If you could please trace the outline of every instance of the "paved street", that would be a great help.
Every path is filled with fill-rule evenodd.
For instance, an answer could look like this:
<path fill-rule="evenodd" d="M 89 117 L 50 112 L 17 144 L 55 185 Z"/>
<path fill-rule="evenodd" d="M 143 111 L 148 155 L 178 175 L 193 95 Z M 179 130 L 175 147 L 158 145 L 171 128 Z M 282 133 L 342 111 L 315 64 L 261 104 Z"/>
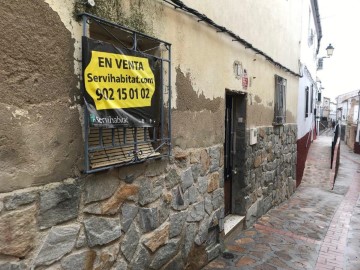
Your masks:
<path fill-rule="evenodd" d="M 304 174 L 303 182 L 292 197 L 288 201 L 273 209 L 259 219 L 254 226 L 244 231 L 232 233 L 226 241 L 226 251 L 223 256 L 213 261 L 204 268 L 205 270 L 226 269 L 257 269 L 261 270 L 284 269 L 337 269 L 360 270 L 360 201 L 359 197 L 360 185 L 360 156 L 353 153 L 346 145 L 342 144 L 339 173 L 333 191 L 330 179 L 330 163 L 331 137 L 320 136 L 311 146 Z"/>

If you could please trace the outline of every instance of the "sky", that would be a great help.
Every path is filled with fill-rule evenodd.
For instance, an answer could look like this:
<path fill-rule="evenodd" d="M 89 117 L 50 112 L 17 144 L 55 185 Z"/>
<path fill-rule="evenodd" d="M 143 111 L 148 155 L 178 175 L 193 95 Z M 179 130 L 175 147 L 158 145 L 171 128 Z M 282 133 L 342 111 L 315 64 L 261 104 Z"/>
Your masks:
<path fill-rule="evenodd" d="M 360 32 L 359 28 L 360 24 L 360 0 L 344 0 L 340 1 L 318 0 L 320 17 L 323 35 L 318 56 L 326 56 L 326 47 L 331 43 L 334 48 L 334 53 L 332 57 L 324 59 L 323 70 L 318 71 L 318 77 L 321 81 L 324 88 L 322 96 L 331 98 L 333 102 L 338 95 L 345 93 L 360 90 Z"/>

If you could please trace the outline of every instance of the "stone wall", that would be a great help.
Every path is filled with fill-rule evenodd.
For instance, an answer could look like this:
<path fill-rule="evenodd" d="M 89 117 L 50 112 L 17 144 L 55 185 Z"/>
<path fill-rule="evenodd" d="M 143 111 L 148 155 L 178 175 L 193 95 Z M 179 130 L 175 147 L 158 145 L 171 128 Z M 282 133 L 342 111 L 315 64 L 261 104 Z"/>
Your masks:
<path fill-rule="evenodd" d="M 174 154 L 170 162 L 157 160 L 87 176 L 81 179 L 71 179 L 38 187 L 0 194 L 0 269 L 97 269 L 172 269 L 198 269 L 204 264 L 218 255 L 221 248 L 219 235 L 223 228 L 224 209 L 223 174 L 223 151 L 221 145 L 206 148 L 182 150 L 174 148 Z"/>
<path fill-rule="evenodd" d="M 297 126 L 294 124 L 289 124 L 282 126 L 258 127 L 258 140 L 256 144 L 250 146 L 249 135 L 249 130 L 247 131 L 246 140 L 245 162 L 243 182 L 239 183 L 234 183 L 236 191 L 233 194 L 234 212 L 242 215 L 246 215 L 246 226 L 248 227 L 254 223 L 256 219 L 265 214 L 268 210 L 286 200 L 295 191 L 296 185 L 296 171 L 297 149 L 296 141 L 297 135 Z"/>

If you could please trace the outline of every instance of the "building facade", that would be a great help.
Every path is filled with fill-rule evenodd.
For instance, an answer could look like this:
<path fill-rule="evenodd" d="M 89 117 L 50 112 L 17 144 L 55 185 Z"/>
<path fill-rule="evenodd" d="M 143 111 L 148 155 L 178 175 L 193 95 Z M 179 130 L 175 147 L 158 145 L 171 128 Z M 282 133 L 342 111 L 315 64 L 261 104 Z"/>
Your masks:
<path fill-rule="evenodd" d="M 38 0 L 27 2 L 17 0 L 4 3 L 0 11 L 0 21 L 2 26 L 0 81 L 2 96 L 0 135 L 1 140 L 0 187 L 0 267 L 24 269 L 198 269 L 221 253 L 225 218 L 228 214 L 245 216 L 245 224 L 249 226 L 272 207 L 286 200 L 295 190 L 296 180 L 297 141 L 312 132 L 312 123 L 309 119 L 299 133 L 297 125 L 299 78 L 307 69 L 310 74 L 301 85 L 313 83 L 312 66 L 303 65 L 299 71 L 300 43 L 302 39 L 302 1 L 277 1 L 246 0 L 241 3 L 231 0 L 225 5 L 212 0 L 205 3 L 190 1 L 146 1 L 114 0 L 110 1 Z M 162 94 L 158 103 L 163 117 L 159 120 L 163 131 L 171 140 L 150 130 L 149 135 L 161 139 L 150 141 L 145 127 L 141 138 L 150 152 L 145 158 L 135 128 L 123 127 L 121 138 L 117 128 L 89 128 L 93 120 L 86 112 L 84 89 L 90 73 L 85 73 L 82 42 L 83 36 L 96 40 L 99 44 L 116 48 L 129 46 L 125 51 L 142 56 L 152 54 L 151 59 L 167 58 L 159 76 Z M 160 141 L 170 149 L 170 155 L 162 157 L 161 149 L 153 146 Z M 110 159 L 109 151 L 126 151 L 122 160 Z M 112 99 L 103 89 L 98 98 Z M 106 159 L 105 163 L 93 163 L 96 156 Z M 123 140 L 113 148 L 115 135 Z M 111 66 L 111 61 L 97 64 Z M 317 46 L 317 37 L 311 46 Z M 133 164 L 128 166 L 129 156 Z"/>
<path fill-rule="evenodd" d="M 319 51 L 320 43 L 322 36 L 318 3 L 316 0 L 302 1 L 302 5 L 301 9 L 302 13 L 301 52 L 300 61 L 302 76 L 299 81 L 298 100 L 298 105 L 297 122 L 298 126 L 297 141 L 297 171 L 296 175 L 297 185 L 300 185 L 308 152 L 312 141 L 316 138 L 316 113 L 316 102 L 318 98 L 318 92 L 319 92 L 316 73 L 317 71 L 317 56 Z"/>
<path fill-rule="evenodd" d="M 357 90 L 355 91 L 349 92 L 338 96 L 336 99 L 337 103 L 338 121 L 341 127 L 341 139 L 352 149 L 357 153 L 359 148 L 359 127 L 358 123 L 359 117 L 359 91 Z"/>

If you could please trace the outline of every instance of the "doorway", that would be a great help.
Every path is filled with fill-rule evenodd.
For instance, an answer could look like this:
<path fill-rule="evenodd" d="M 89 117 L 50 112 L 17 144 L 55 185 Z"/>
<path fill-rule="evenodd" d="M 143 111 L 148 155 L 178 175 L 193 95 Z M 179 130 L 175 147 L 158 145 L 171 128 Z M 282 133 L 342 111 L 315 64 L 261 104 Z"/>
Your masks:
<path fill-rule="evenodd" d="M 238 214 L 235 205 L 234 200 L 237 200 L 239 195 L 240 189 L 244 187 L 244 170 L 245 158 L 246 142 L 245 138 L 246 124 L 246 94 L 227 90 L 226 93 L 225 129 L 224 158 L 224 189 L 225 211 L 225 216 L 231 214 Z"/>

